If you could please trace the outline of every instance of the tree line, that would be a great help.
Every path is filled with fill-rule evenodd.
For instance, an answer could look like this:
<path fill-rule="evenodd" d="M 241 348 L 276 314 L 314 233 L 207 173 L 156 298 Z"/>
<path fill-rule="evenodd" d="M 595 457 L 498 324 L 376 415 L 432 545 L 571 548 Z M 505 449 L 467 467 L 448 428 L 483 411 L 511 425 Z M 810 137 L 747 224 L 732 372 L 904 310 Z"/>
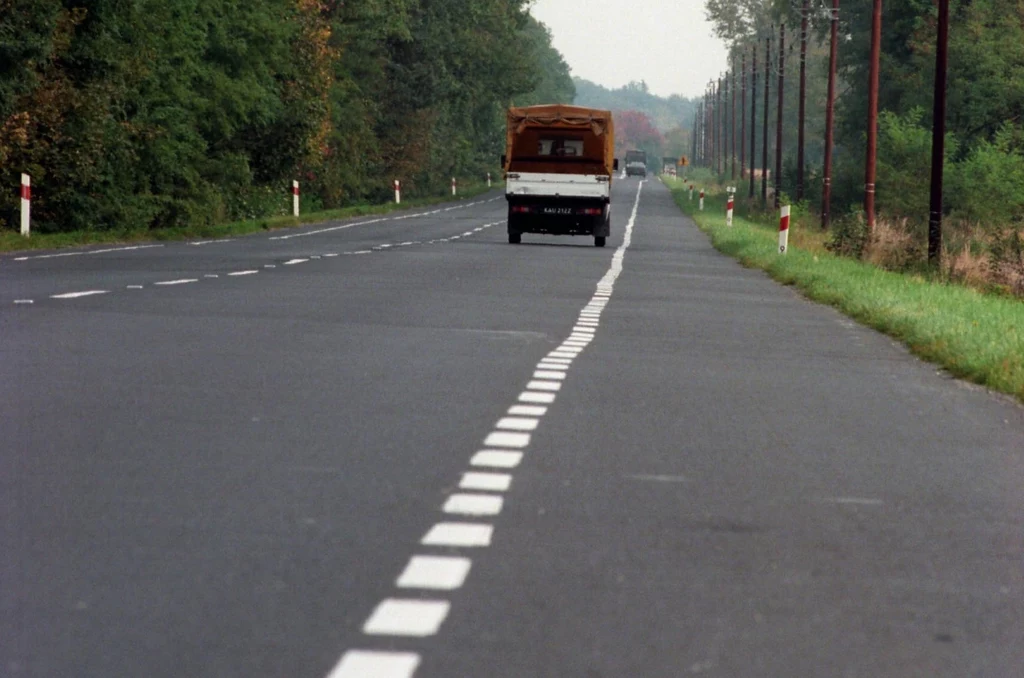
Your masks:
<path fill-rule="evenodd" d="M 268 216 L 287 210 L 290 181 L 300 179 L 306 210 L 386 200 L 394 179 L 401 179 L 406 196 L 442 192 L 452 177 L 478 177 L 495 168 L 503 146 L 506 106 L 574 100 L 575 90 L 567 65 L 551 44 L 550 32 L 528 14 L 528 0 L 29 0 L 0 0 L 0 229 L 17 224 L 19 172 L 33 178 L 33 228 L 45 231 L 158 228 Z"/>
<path fill-rule="evenodd" d="M 1024 6 L 1017 0 L 951 0 L 946 141 L 946 188 L 943 208 L 950 230 L 949 247 L 1016 248 L 1021 271 L 1020 233 L 1024 217 Z M 924 242 L 929 213 L 929 181 L 937 12 L 934 0 L 909 0 L 883 3 L 880 71 L 877 182 L 876 196 L 879 213 L 913 235 L 913 248 Z M 802 2 L 783 0 L 706 0 L 705 10 L 718 35 L 731 46 L 730 71 L 750 88 L 752 55 L 759 57 L 755 167 L 761 167 L 764 72 L 765 58 L 769 57 L 769 171 L 774 165 L 780 23 L 786 25 L 783 125 L 783 173 L 774 180 L 791 199 L 796 194 L 797 166 L 799 42 Z M 857 214 L 864 196 L 872 3 L 842 1 L 839 13 L 838 74 L 832 195 L 832 214 Z M 810 30 L 807 65 L 806 172 L 803 197 L 814 207 L 820 201 L 831 12 L 833 3 L 816 0 L 807 3 Z M 856 219 L 840 219 L 837 227 L 849 229 Z M 863 245 L 863 232 L 852 240 L 854 249 Z M 772 51 L 766 54 L 767 39 L 773 38 Z M 748 137 L 746 165 L 751 167 Z M 980 231 L 988 238 L 972 237 Z"/>

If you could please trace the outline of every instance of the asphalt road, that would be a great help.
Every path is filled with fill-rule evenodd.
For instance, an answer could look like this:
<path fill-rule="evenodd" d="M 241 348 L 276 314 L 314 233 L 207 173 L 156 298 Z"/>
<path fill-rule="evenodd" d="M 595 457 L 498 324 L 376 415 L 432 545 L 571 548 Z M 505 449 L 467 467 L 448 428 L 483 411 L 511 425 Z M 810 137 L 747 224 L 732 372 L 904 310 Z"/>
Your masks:
<path fill-rule="evenodd" d="M 613 235 L 603 250 L 587 239 L 524 235 L 524 245 L 507 245 L 500 192 L 444 207 L 201 244 L 186 243 L 59 256 L 0 257 L 0 675 L 16 677 L 405 678 L 883 676 L 1024 676 L 1024 408 L 949 378 L 886 339 L 714 252 L 657 181 L 619 180 L 614 187 Z"/>

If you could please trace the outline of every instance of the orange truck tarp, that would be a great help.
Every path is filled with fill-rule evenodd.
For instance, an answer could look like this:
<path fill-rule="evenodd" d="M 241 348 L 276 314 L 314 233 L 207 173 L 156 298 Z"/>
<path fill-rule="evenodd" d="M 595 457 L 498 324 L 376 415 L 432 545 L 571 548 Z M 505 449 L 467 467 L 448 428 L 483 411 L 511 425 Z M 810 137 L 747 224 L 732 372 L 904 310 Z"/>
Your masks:
<path fill-rule="evenodd" d="M 513 107 L 508 110 L 505 171 L 600 174 L 611 176 L 614 170 L 614 127 L 612 113 L 608 111 L 567 105 L 556 104 L 526 107 Z M 584 149 L 582 156 L 567 164 L 564 158 L 557 159 L 536 157 L 538 142 L 544 135 L 569 133 L 583 141 Z"/>

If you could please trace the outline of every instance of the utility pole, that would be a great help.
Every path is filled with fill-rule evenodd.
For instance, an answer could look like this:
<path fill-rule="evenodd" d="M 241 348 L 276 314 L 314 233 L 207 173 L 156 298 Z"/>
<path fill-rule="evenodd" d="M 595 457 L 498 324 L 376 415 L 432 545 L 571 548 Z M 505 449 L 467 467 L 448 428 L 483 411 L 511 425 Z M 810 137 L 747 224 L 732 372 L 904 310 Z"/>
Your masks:
<path fill-rule="evenodd" d="M 867 145 L 867 155 L 865 173 L 865 190 L 864 203 L 867 227 L 869 235 L 873 233 L 875 221 L 875 186 L 876 178 L 879 77 L 882 0 L 873 0 L 873 6 L 870 56 Z"/>
<path fill-rule="evenodd" d="M 775 160 L 775 174 L 773 178 L 774 194 L 774 205 L 776 209 L 781 205 L 782 172 L 782 154 L 784 99 L 785 29 L 785 22 L 781 22 L 780 27 L 778 69 L 778 97 Z"/>
<path fill-rule="evenodd" d="M 765 80 L 764 95 L 762 140 L 762 164 L 761 198 L 762 208 L 766 208 L 767 204 L 767 173 L 768 151 L 768 125 L 770 78 L 771 36 L 774 31 L 774 24 L 767 39 L 765 54 L 765 63 L 764 76 Z"/>
<path fill-rule="evenodd" d="M 808 34 L 809 0 L 803 0 L 801 15 L 800 79 L 799 90 L 798 150 L 797 155 L 797 178 L 796 201 L 800 201 L 804 198 L 805 162 L 805 124 L 806 102 L 806 69 Z"/>
<path fill-rule="evenodd" d="M 823 186 L 821 224 L 822 229 L 828 229 L 830 222 L 830 209 L 831 187 L 834 117 L 837 61 L 839 5 L 839 0 L 833 0 L 833 6 L 831 20 L 831 36 L 827 101 L 826 106 L 825 141 L 823 175 Z"/>
<path fill-rule="evenodd" d="M 744 48 L 741 60 L 741 102 L 740 106 L 741 116 L 741 125 L 739 139 L 739 152 L 740 178 L 743 179 L 746 175 L 745 151 L 746 129 L 746 96 L 747 82 L 746 53 Z"/>
<path fill-rule="evenodd" d="M 949 0 L 939 0 L 939 5 L 934 102 L 930 204 L 930 213 L 928 237 L 928 260 L 930 265 L 937 267 L 941 263 L 943 202 L 944 140 L 946 124 L 946 106 L 948 55 Z"/>
<path fill-rule="evenodd" d="M 731 116 L 730 146 L 731 148 L 731 179 L 734 181 L 736 177 L 736 87 L 736 76 L 735 63 L 734 61 L 731 76 L 730 92 L 731 96 L 730 112 Z"/>
<path fill-rule="evenodd" d="M 756 114 L 757 92 L 757 74 L 758 70 L 757 59 L 757 49 L 760 39 L 752 47 L 751 91 L 750 162 L 749 191 L 749 198 L 753 200 L 755 193 L 755 181 L 756 153 Z"/>
<path fill-rule="evenodd" d="M 724 142 L 723 135 L 724 127 L 722 105 L 722 78 L 718 77 L 716 92 L 716 102 L 715 106 L 716 114 L 716 126 L 715 130 L 716 138 L 716 173 L 720 175 L 723 173 L 722 167 L 724 158 Z"/>

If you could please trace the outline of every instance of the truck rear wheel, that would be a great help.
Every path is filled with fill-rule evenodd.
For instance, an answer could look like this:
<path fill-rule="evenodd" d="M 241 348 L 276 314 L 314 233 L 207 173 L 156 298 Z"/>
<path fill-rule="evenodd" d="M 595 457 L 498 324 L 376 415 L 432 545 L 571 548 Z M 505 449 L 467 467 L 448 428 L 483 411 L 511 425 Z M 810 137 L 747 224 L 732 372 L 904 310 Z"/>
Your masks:
<path fill-rule="evenodd" d="M 604 247 L 606 243 L 606 238 L 603 236 L 596 236 L 595 239 L 595 246 L 598 247 Z"/>
<path fill-rule="evenodd" d="M 517 244 L 521 243 L 521 234 L 517 233 L 508 233 L 508 242 L 511 244 Z"/>

